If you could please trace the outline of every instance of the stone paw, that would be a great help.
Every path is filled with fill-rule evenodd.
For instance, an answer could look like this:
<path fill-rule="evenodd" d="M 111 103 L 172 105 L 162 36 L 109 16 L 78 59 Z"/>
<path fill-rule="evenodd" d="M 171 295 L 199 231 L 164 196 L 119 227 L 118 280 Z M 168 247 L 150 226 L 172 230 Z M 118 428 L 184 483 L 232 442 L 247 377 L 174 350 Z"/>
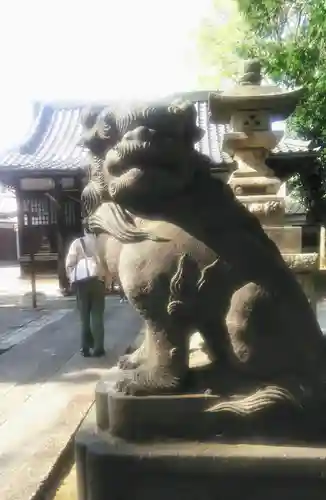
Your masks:
<path fill-rule="evenodd" d="M 159 370 L 152 370 L 138 369 L 125 374 L 116 384 L 115 390 L 124 394 L 136 396 L 137 395 L 164 394 L 175 393 L 177 387 L 179 387 L 179 379 L 171 376 L 165 372 L 164 373 Z"/>
<path fill-rule="evenodd" d="M 116 391 L 122 393 L 126 395 L 135 395 L 139 392 L 139 388 L 137 382 L 132 379 L 134 378 L 130 377 L 127 377 L 126 375 L 126 377 L 122 379 L 117 382 L 115 387 Z"/>

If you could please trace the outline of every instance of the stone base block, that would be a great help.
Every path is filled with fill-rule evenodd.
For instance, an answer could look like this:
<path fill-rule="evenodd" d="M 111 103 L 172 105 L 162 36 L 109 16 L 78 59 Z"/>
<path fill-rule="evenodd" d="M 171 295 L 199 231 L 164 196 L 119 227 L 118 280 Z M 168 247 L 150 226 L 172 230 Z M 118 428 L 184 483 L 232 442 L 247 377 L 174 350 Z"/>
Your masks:
<path fill-rule="evenodd" d="M 270 444 L 260 443 L 258 439 L 253 443 L 218 442 L 218 439 L 204 442 L 192 441 L 168 440 L 134 443 L 113 437 L 108 433 L 97 430 L 94 413 L 90 413 L 77 434 L 76 439 L 76 458 L 78 489 L 78 500 L 166 500 L 214 500 L 218 498 L 232 500 L 324 500 L 326 496 L 326 449 L 321 447 L 310 447 L 303 445 Z"/>
<path fill-rule="evenodd" d="M 150 440 L 157 436 L 178 439 L 202 439 L 206 440 L 218 435 L 224 438 L 241 439 L 259 435 L 269 439 L 303 439 L 316 442 L 321 436 L 326 436 L 326 425 L 324 417 L 326 406 L 324 398 L 310 399 L 308 393 L 306 398 L 300 400 L 284 398 L 282 388 L 267 385 L 255 384 L 253 380 L 243 375 L 240 388 L 238 377 L 236 376 L 237 385 L 234 385 L 234 374 L 222 369 L 219 373 L 217 365 L 211 365 L 190 370 L 184 385 L 192 390 L 177 394 L 141 396 L 126 395 L 115 390 L 115 385 L 123 373 L 115 367 L 107 371 L 107 375 L 96 384 L 95 398 L 96 425 L 100 430 L 126 440 L 139 441 Z M 238 394 L 238 397 L 233 397 L 229 394 Z"/>
<path fill-rule="evenodd" d="M 96 425 L 102 430 L 128 440 L 139 440 L 150 439 L 154 436 L 160 436 L 187 439 L 188 438 L 205 438 L 213 436 L 217 433 L 232 435 L 247 434 L 258 428 L 270 427 L 271 422 L 266 415 L 262 418 L 259 411 L 259 418 L 242 419 L 237 414 L 231 415 L 223 412 L 217 416 L 214 412 L 208 410 L 221 400 L 218 395 L 199 392 L 170 395 L 134 396 L 125 395 L 116 391 L 114 386 L 119 377 L 120 369 L 112 368 L 102 380 L 97 383 L 95 393 Z M 290 421 L 293 428 L 298 432 L 294 414 L 290 415 L 286 408 L 284 413 L 276 415 L 274 411 L 271 415 L 281 421 Z M 205 379 L 209 383 L 210 367 L 195 372 L 200 383 L 199 373 L 202 373 L 202 383 Z M 282 432 L 287 434 L 288 426 L 284 429 L 278 424 L 277 429 L 278 434 Z"/>

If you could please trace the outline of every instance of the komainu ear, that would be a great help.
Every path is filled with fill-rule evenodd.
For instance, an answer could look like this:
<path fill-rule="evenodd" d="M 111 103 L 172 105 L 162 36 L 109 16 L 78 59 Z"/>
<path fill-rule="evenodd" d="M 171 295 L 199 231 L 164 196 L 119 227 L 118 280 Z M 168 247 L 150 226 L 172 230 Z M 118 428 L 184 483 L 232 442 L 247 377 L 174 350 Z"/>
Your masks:
<path fill-rule="evenodd" d="M 102 139 L 107 143 L 108 147 L 113 147 L 118 141 L 120 139 L 116 123 L 116 119 L 114 114 L 109 108 L 105 108 L 99 115 L 97 121 L 97 130 L 98 136 Z"/>
<path fill-rule="evenodd" d="M 101 108 L 97 106 L 90 106 L 84 108 L 81 113 L 80 119 L 83 129 L 87 129 L 88 130 L 94 127 L 101 112 Z"/>
<path fill-rule="evenodd" d="M 185 100 L 181 99 L 175 99 L 169 107 L 169 111 L 176 114 L 183 115 L 184 129 L 184 137 L 186 141 L 192 144 L 195 144 L 201 140 L 206 132 L 197 125 L 197 111 L 195 105 L 190 101 Z"/>
<path fill-rule="evenodd" d="M 93 152 L 93 149 L 97 151 L 99 148 L 98 142 L 97 125 L 98 118 L 101 110 L 96 107 L 90 107 L 82 109 L 84 110 L 81 113 L 80 119 L 82 127 L 82 131 L 80 140 L 78 141 L 78 145 L 86 148 Z"/>

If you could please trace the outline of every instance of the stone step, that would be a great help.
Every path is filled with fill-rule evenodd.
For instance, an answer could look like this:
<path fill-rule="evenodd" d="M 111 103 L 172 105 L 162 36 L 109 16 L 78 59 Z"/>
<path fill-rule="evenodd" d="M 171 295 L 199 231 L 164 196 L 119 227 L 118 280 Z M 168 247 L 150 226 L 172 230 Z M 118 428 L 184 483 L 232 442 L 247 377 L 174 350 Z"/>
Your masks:
<path fill-rule="evenodd" d="M 276 442 L 270 445 L 258 438 L 250 442 L 217 438 L 207 441 L 159 440 L 148 442 L 131 442 L 114 438 L 108 432 L 99 432 L 96 426 L 95 412 L 92 410 L 80 428 L 76 440 L 76 457 L 78 492 L 78 500 L 126 500 L 130 498 L 130 491 L 135 499 L 210 500 L 218 498 L 232 500 L 255 499 L 276 500 L 324 500 L 326 496 L 326 451 L 324 447 L 306 444 L 296 445 L 290 442 Z M 129 478 L 125 482 L 120 478 Z"/>

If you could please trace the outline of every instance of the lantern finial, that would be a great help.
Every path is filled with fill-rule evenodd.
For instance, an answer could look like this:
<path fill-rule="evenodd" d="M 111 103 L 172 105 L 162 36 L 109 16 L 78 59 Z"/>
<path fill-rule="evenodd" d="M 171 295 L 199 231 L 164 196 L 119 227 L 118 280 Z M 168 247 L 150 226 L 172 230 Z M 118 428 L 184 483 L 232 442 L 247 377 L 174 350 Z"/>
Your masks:
<path fill-rule="evenodd" d="M 243 70 L 243 75 L 240 77 L 239 82 L 240 85 L 260 85 L 262 80 L 261 70 L 262 66 L 261 61 L 257 59 L 252 59 L 244 61 Z"/>

